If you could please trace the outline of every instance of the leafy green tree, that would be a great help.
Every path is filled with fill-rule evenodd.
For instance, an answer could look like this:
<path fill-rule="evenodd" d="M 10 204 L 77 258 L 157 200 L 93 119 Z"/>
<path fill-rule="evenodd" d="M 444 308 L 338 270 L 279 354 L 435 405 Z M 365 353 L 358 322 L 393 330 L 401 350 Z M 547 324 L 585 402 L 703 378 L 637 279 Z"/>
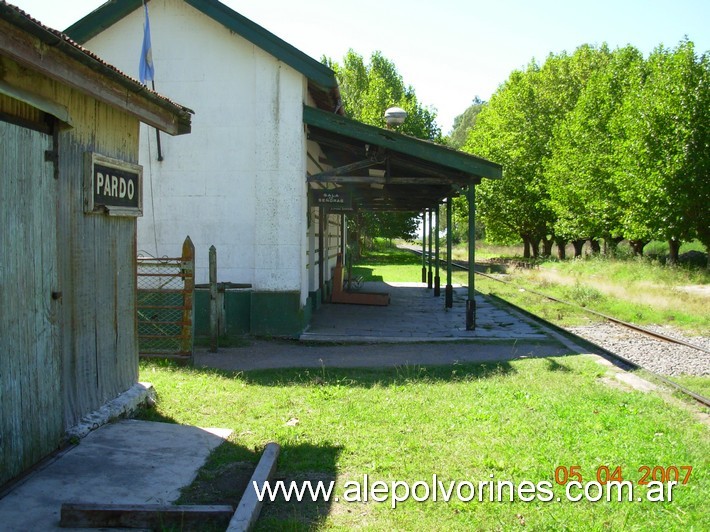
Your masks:
<path fill-rule="evenodd" d="M 465 145 L 469 132 L 475 126 L 476 118 L 486 103 L 476 96 L 471 104 L 462 114 L 455 117 L 451 133 L 446 140 L 449 146 L 456 149 L 460 149 Z"/>
<path fill-rule="evenodd" d="M 530 245 L 535 235 L 540 233 L 540 226 L 545 214 L 539 211 L 544 199 L 535 176 L 538 171 L 535 163 L 542 158 L 541 147 L 534 124 L 540 119 L 536 97 L 536 79 L 539 74 L 539 66 L 533 61 L 525 71 L 514 71 L 478 115 L 475 127 L 470 134 L 463 150 L 502 163 L 504 176 L 502 180 L 487 180 L 477 187 L 477 215 L 485 222 L 488 237 L 499 242 L 522 238 L 526 246 L 526 255 L 529 255 Z"/>
<path fill-rule="evenodd" d="M 443 142 L 440 129 L 436 123 L 436 114 L 433 109 L 423 106 L 418 100 L 412 86 L 405 85 L 393 62 L 384 57 L 379 51 L 373 53 L 367 65 L 361 56 L 350 49 L 340 65 L 327 57 L 321 60 L 335 71 L 339 84 L 346 116 L 368 124 L 380 127 L 386 127 L 384 113 L 387 108 L 397 106 L 407 111 L 407 120 L 398 128 L 399 132 L 419 138 L 436 142 Z M 352 234 L 363 242 L 367 241 L 368 237 L 399 238 L 412 239 L 417 226 L 417 213 L 407 213 L 397 212 L 387 213 L 363 212 L 349 221 Z"/>
<path fill-rule="evenodd" d="M 545 160 L 545 169 L 551 205 L 556 214 L 555 233 L 569 240 L 581 241 L 603 237 L 605 242 L 614 244 L 621 239 L 623 206 L 614 177 L 617 167 L 615 146 L 619 140 L 619 132 L 615 130 L 614 123 L 626 96 L 633 87 L 627 74 L 636 70 L 643 64 L 643 57 L 637 49 L 630 46 L 610 53 L 602 47 L 596 60 L 589 63 L 594 65 L 578 97 L 574 107 L 556 126 L 552 140 L 550 157 Z"/>
<path fill-rule="evenodd" d="M 548 255 L 555 240 L 564 249 L 563 242 L 555 237 L 555 212 L 550 203 L 547 180 L 542 162 L 551 157 L 551 140 L 556 127 L 574 107 L 589 77 L 610 54 L 605 46 L 600 49 L 585 45 L 578 48 L 573 55 L 566 54 L 550 55 L 542 67 L 532 61 L 525 71 L 515 71 L 494 95 L 478 116 L 464 149 L 500 162 L 505 170 L 503 180 L 484 182 L 478 189 L 478 208 L 490 236 L 497 240 L 509 240 L 517 235 L 525 243 L 525 256 L 538 256 L 540 241 L 544 244 L 543 254 Z"/>
<path fill-rule="evenodd" d="M 710 52 L 705 52 L 700 58 L 697 66 L 698 72 L 697 99 L 694 111 L 694 126 L 691 147 L 696 158 L 694 165 L 694 174 L 693 181 L 698 185 L 693 196 L 695 205 L 688 205 L 693 212 L 691 217 L 697 237 L 701 243 L 705 246 L 707 254 L 707 268 L 710 269 L 710 208 L 707 208 L 710 204 Z"/>
<path fill-rule="evenodd" d="M 414 88 L 410 85 L 405 85 L 402 76 L 398 73 L 395 65 L 378 51 L 372 53 L 369 64 L 365 63 L 363 57 L 350 49 L 340 65 L 327 57 L 321 60 L 335 71 L 339 84 L 346 116 L 371 125 L 386 127 L 384 113 L 387 108 L 394 106 L 402 107 L 408 113 L 406 121 L 398 128 L 399 132 L 419 138 L 437 142 L 443 142 L 440 129 L 436 123 L 436 112 L 432 109 L 424 106 L 418 101 Z"/>
<path fill-rule="evenodd" d="M 698 237 L 708 246 L 709 209 L 710 201 L 708 113 L 708 61 L 707 54 L 701 58 L 696 57 L 692 41 L 684 40 L 673 51 L 660 46 L 651 53 L 643 68 L 635 73 L 638 90 L 631 92 L 626 99 L 621 119 L 625 140 L 620 146 L 619 166 L 615 177 L 623 200 L 627 207 L 622 220 L 625 234 L 636 236 L 642 235 L 667 240 L 670 246 L 669 263 L 677 262 L 680 243 Z"/>

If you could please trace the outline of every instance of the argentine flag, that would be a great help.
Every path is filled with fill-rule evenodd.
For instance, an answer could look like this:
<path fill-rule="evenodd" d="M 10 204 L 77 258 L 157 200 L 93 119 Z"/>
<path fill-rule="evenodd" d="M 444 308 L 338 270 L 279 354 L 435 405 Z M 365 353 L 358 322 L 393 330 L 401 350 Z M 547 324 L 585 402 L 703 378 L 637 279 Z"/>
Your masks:
<path fill-rule="evenodd" d="M 146 85 L 148 81 L 154 80 L 154 66 L 152 56 L 152 52 L 150 32 L 150 26 L 148 14 L 147 3 L 144 2 L 145 16 L 143 41 L 139 66 L 139 79 L 142 84 Z"/>

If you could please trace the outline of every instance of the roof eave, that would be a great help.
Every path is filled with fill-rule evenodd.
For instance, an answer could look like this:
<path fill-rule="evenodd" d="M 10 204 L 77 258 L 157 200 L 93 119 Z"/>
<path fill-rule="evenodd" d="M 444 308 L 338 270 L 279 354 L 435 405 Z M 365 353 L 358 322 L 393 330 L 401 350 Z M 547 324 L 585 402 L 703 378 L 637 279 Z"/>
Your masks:
<path fill-rule="evenodd" d="M 43 26 L 20 10 L 7 4 L 0 4 L 1 23 L 4 27 L 0 34 L 0 48 L 7 57 L 109 105 L 122 109 L 148 124 L 172 135 L 188 134 L 191 129 L 191 110 L 168 100 L 127 76 L 69 40 L 67 36 Z M 34 39 L 40 42 L 39 47 Z"/>
<path fill-rule="evenodd" d="M 308 106 L 304 106 L 304 123 L 319 128 L 343 135 L 352 137 L 364 142 L 391 149 L 400 153 L 428 161 L 466 174 L 477 178 L 502 179 L 502 166 L 496 163 L 437 144 L 405 135 L 397 132 L 372 126 L 338 115 Z"/>
<path fill-rule="evenodd" d="M 220 2 L 213 0 L 185 0 L 186 3 L 244 38 L 301 73 L 309 80 L 310 85 L 328 95 L 334 108 L 339 106 L 338 84 L 334 73 L 331 69 L 302 52 L 259 25 L 243 16 Z M 65 33 L 78 42 L 84 43 L 119 21 L 142 5 L 142 0 L 124 0 L 120 2 L 107 2 L 66 29 Z"/>

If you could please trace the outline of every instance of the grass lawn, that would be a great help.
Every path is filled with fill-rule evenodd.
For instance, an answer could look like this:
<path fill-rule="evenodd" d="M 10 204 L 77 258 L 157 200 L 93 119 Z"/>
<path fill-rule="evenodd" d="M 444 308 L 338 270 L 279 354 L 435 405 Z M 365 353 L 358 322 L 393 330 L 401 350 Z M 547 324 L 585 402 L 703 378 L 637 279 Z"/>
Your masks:
<path fill-rule="evenodd" d="M 273 440 L 282 446 L 276 478 L 286 481 L 335 481 L 335 501 L 266 503 L 256 530 L 366 529 L 379 530 L 504 530 L 524 528 L 535 530 L 710 530 L 707 498 L 710 491 L 710 429 L 707 420 L 677 400 L 664 399 L 660 394 L 632 391 L 609 376 L 609 370 L 587 355 L 541 359 L 525 359 L 495 365 L 407 366 L 388 369 L 297 369 L 245 372 L 231 372 L 182 367 L 159 361 L 141 361 L 141 380 L 152 382 L 158 391 L 158 406 L 140 413 L 140 418 L 233 429 L 233 436 L 212 455 L 199 478 L 216 484 L 231 464 L 256 463 L 265 444 Z M 418 502 L 411 499 L 392 508 L 392 502 L 343 502 L 345 495 L 366 474 L 371 483 L 400 481 L 431 484 L 434 474 L 446 489 L 453 481 L 464 498 L 470 497 L 469 481 L 475 488 L 473 501 L 463 502 L 454 493 L 451 500 Z M 618 469 L 634 489 L 632 502 L 569 502 L 563 486 L 555 483 L 555 475 L 575 467 L 585 483 L 597 480 L 597 474 Z M 421 260 L 406 251 L 372 253 L 352 270 L 367 280 L 421 281 Z M 688 483 L 674 487 L 672 501 L 652 502 L 645 500 L 647 488 L 638 484 L 646 468 L 669 471 L 687 466 L 693 467 Z M 478 498 L 479 482 L 550 483 L 550 500 L 508 501 L 508 488 L 504 488 L 505 502 L 491 502 L 487 485 L 481 502 Z M 180 503 L 223 503 L 215 492 L 199 499 L 188 490 Z M 476 289 L 501 291 L 502 284 L 478 278 Z M 468 274 L 458 271 L 453 281 L 464 285 Z M 531 294 L 504 287 L 524 299 Z"/>
<path fill-rule="evenodd" d="M 562 262 L 552 261 L 541 264 L 539 269 L 508 269 L 503 278 L 512 284 L 504 284 L 483 276 L 476 276 L 476 290 L 484 294 L 494 294 L 559 326 L 565 327 L 585 325 L 604 320 L 574 307 L 556 303 L 532 293 L 530 289 L 640 325 L 669 325 L 688 335 L 710 336 L 710 301 L 706 295 L 692 293 L 681 289 L 689 285 L 706 286 L 710 281 L 710 273 L 704 269 L 679 267 L 670 268 L 645 259 L 618 260 L 601 257 Z M 407 251 L 387 249 L 370 253 L 353 269 L 368 280 L 421 281 L 421 258 Z M 683 376 L 672 378 L 677 382 L 706 397 L 710 397 L 710 376 Z M 484 245 L 483 249 L 492 256 L 514 256 L 516 249 Z M 453 283 L 464 285 L 468 284 L 468 273 L 454 269 Z M 500 265 L 490 264 L 493 273 L 500 270 Z M 441 270 L 442 284 L 445 284 L 445 271 Z"/>
<path fill-rule="evenodd" d="M 705 270 L 666 267 L 643 260 L 617 260 L 600 258 L 596 259 L 545 263 L 540 269 L 519 271 L 514 274 L 514 279 L 546 293 L 633 323 L 669 325 L 691 334 L 710 336 L 710 300 L 706 295 L 688 291 L 683 287 L 708 285 L 710 274 Z"/>
<path fill-rule="evenodd" d="M 152 382 L 158 391 L 158 407 L 142 412 L 142 418 L 202 426 L 228 427 L 234 431 L 232 438 L 212 455 L 206 474 L 220 470 L 229 462 L 256 462 L 265 443 L 276 440 L 282 447 L 277 477 L 286 480 L 336 480 L 335 495 L 342 497 L 349 481 L 361 481 L 366 473 L 372 481 L 431 481 L 433 473 L 443 482 L 484 481 L 550 482 L 555 493 L 551 502 L 506 502 L 474 501 L 402 502 L 393 510 L 388 502 L 284 503 L 265 504 L 257 530 L 289 529 L 460 530 L 504 530 L 525 527 L 535 530 L 708 530 L 707 497 L 710 490 L 710 430 L 685 408 L 668 405 L 658 394 L 644 394 L 608 384 L 604 368 L 587 356 L 519 360 L 497 365 L 465 365 L 442 367 L 406 367 L 374 370 L 279 370 L 242 373 L 187 368 L 154 361 L 141 363 L 141 380 Z M 638 485 L 644 467 L 693 466 L 688 484 L 675 487 L 672 502 L 567 502 L 563 486 L 555 485 L 555 469 L 578 466 L 584 482 L 595 480 L 598 468 L 620 466 L 624 479 L 634 483 L 634 497 L 644 497 L 644 489 Z"/>
<path fill-rule="evenodd" d="M 524 289 L 532 289 L 624 320 L 642 325 L 656 324 L 670 325 L 690 334 L 710 335 L 710 302 L 707 296 L 686 291 L 681 288 L 688 285 L 702 285 L 710 283 L 710 275 L 704 270 L 665 267 L 643 260 L 618 260 L 600 258 L 596 259 L 543 263 L 539 269 L 520 269 L 508 268 L 504 279 L 517 285 L 509 286 L 481 276 L 476 276 L 476 289 L 486 294 L 493 293 L 560 326 L 584 325 L 598 320 L 583 311 L 553 303 Z M 352 269 L 354 276 L 362 276 L 364 280 L 407 282 L 421 282 L 421 257 L 404 250 L 395 249 L 370 252 Z M 468 284 L 467 272 L 454 270 L 453 280 L 455 284 Z M 443 266 L 440 275 L 444 286 L 446 273 Z M 493 273 L 500 270 L 500 265 L 490 265 Z"/>
<path fill-rule="evenodd" d="M 710 272 L 707 268 L 689 266 L 669 267 L 648 258 L 615 258 L 587 256 L 581 259 L 562 261 L 552 259 L 540 263 L 537 269 L 524 269 L 506 268 L 506 280 L 519 283 L 519 288 L 528 287 L 561 299 L 640 325 L 668 325 L 692 335 L 710 336 L 710 297 L 701 291 L 710 285 Z M 544 317 L 561 325 L 578 325 L 585 322 L 584 314 L 572 311 L 560 312 L 535 296 L 518 296 L 518 304 Z M 519 246 L 506 247 L 477 243 L 476 261 L 497 257 L 520 257 L 523 249 Z M 507 289 L 478 278 L 475 286 L 483 291 L 508 293 Z M 467 260 L 466 246 L 458 246 L 453 253 L 454 259 Z M 681 252 L 699 251 L 698 243 L 687 243 L 681 248 Z M 656 243 L 648 249 L 661 250 L 664 243 Z M 491 265 L 489 269 L 493 272 L 500 270 L 500 266 Z"/>

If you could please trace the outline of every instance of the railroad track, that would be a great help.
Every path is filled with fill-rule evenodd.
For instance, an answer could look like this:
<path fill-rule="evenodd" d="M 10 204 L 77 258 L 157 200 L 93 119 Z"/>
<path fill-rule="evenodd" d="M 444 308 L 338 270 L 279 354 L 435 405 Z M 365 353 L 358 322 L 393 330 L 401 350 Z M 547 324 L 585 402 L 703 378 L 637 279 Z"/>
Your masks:
<path fill-rule="evenodd" d="M 632 369 L 642 369 L 650 373 L 657 379 L 706 406 L 710 407 L 710 399 L 698 394 L 658 373 L 647 368 L 621 355 L 550 322 L 497 296 L 490 294 L 493 299 L 512 308 L 547 327 L 567 335 L 573 335 L 593 345 L 603 353 Z M 559 304 L 571 307 L 577 310 L 597 316 L 609 322 L 659 340 L 683 346 L 710 355 L 710 351 L 704 347 L 645 328 L 581 306 L 528 288 L 523 288 L 528 292 Z M 492 275 L 474 270 L 475 274 L 512 287 L 520 290 L 520 286 Z M 460 261 L 452 261 L 452 266 L 468 271 L 469 267 L 467 263 Z M 421 257 L 422 251 L 410 248 L 405 248 Z M 443 259 L 441 263 L 447 263 Z"/>

